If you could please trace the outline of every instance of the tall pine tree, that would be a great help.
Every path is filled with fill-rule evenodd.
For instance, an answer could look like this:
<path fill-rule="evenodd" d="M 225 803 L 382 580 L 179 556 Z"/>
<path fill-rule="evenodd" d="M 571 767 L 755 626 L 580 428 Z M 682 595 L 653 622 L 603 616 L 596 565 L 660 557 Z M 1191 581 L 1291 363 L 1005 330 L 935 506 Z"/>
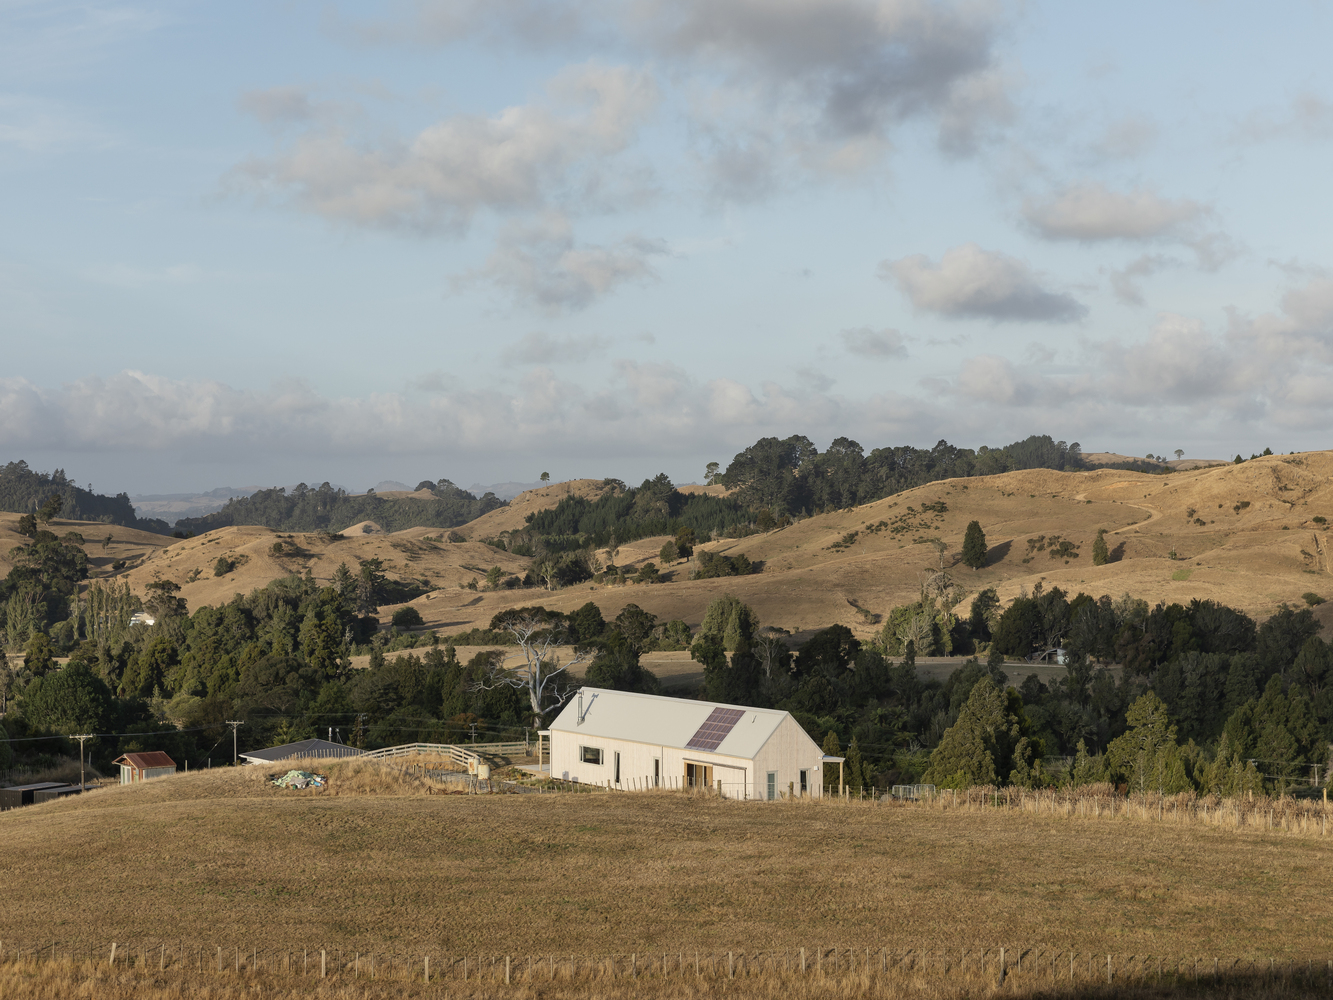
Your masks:
<path fill-rule="evenodd" d="M 982 568 L 986 563 L 988 552 L 988 545 L 983 531 L 978 521 L 974 520 L 967 525 L 964 537 L 961 556 L 964 563 L 975 570 Z"/>

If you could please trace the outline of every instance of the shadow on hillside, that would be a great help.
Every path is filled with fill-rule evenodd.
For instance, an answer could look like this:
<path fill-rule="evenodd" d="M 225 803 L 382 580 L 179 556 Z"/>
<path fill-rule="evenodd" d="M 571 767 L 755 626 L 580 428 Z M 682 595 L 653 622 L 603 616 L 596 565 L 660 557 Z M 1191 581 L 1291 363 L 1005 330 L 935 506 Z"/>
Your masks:
<path fill-rule="evenodd" d="M 1107 562 L 1112 563 L 1121 561 L 1125 555 L 1126 545 L 1125 541 L 1120 541 L 1117 545 L 1108 552 Z"/>
<path fill-rule="evenodd" d="M 997 564 L 1007 557 L 1012 546 L 1012 539 L 998 544 L 988 550 L 985 566 L 989 566 Z"/>

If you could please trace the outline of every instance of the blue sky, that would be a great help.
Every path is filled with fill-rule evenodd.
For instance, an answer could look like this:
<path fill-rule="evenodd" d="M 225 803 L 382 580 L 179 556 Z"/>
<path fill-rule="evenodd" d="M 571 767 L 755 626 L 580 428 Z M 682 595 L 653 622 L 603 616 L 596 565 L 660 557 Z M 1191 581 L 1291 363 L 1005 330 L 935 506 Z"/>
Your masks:
<path fill-rule="evenodd" d="M 1333 338 L 1333 198 L 1333 71 L 1326 56 L 1333 11 L 1327 3 L 929 3 L 916 0 L 585 0 L 405 0 L 399 3 L 0 2 L 0 459 L 62 468 L 100 490 L 146 492 L 329 479 L 359 489 L 385 478 L 472 481 L 666 473 L 687 482 L 763 435 L 851 436 L 863 445 L 997 444 L 1043 432 L 1099 450 L 1209 457 L 1327 447 Z"/>

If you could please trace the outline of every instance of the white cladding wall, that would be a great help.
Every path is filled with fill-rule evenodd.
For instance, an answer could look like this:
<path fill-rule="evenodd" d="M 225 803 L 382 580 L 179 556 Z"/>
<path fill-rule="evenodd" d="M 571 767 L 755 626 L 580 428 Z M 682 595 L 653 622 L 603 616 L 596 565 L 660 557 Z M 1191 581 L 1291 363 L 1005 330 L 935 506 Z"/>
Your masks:
<path fill-rule="evenodd" d="M 678 788 L 683 785 L 687 762 L 713 767 L 712 784 L 722 780 L 724 797 L 765 798 L 767 772 L 777 771 L 777 789 L 785 794 L 790 781 L 799 789 L 799 769 L 809 769 L 809 795 L 818 796 L 822 785 L 821 751 L 790 715 L 785 718 L 753 760 L 560 730 L 551 731 L 551 774 L 557 778 L 625 789 L 652 787 L 654 774 L 662 776 L 661 787 Z M 600 748 L 603 762 L 599 765 L 582 762 L 581 747 Z M 616 785 L 616 753 L 620 753 L 620 783 Z"/>
<path fill-rule="evenodd" d="M 789 783 L 793 786 L 796 794 L 800 794 L 800 770 L 807 770 L 807 796 L 818 797 L 822 794 L 823 751 L 806 733 L 793 717 L 787 715 L 754 758 L 755 784 L 752 794 L 763 799 L 767 793 L 767 773 L 776 771 L 776 786 L 779 793 L 787 793 Z"/>

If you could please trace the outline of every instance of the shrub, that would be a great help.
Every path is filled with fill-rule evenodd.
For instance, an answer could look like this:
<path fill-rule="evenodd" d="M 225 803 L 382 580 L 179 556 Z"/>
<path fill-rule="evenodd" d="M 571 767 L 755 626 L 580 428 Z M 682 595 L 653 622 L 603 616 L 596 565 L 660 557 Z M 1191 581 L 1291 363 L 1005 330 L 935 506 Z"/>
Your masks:
<path fill-rule="evenodd" d="M 1314 523 L 1322 525 L 1326 523 L 1326 518 L 1321 515 L 1317 515 L 1312 518 Z"/>
<path fill-rule="evenodd" d="M 744 554 L 732 558 L 704 550 L 697 553 L 697 566 L 693 575 L 695 579 L 705 579 L 723 577 L 748 575 L 758 570 Z"/>
<path fill-rule="evenodd" d="M 398 609 L 392 614 L 391 625 L 398 628 L 420 628 L 424 623 L 421 613 L 414 607 L 409 605 Z"/>
<path fill-rule="evenodd" d="M 461 543 L 467 540 L 465 536 L 456 530 L 452 530 L 448 533 L 447 538 L 448 542 L 453 543 Z"/>
<path fill-rule="evenodd" d="M 1308 606 L 1316 606 L 1325 603 L 1325 599 L 1313 592 L 1307 592 L 1301 596 Z"/>
<path fill-rule="evenodd" d="M 234 570 L 236 566 L 236 562 L 225 556 L 219 556 L 214 565 L 213 573 L 215 577 L 222 577 Z"/>

